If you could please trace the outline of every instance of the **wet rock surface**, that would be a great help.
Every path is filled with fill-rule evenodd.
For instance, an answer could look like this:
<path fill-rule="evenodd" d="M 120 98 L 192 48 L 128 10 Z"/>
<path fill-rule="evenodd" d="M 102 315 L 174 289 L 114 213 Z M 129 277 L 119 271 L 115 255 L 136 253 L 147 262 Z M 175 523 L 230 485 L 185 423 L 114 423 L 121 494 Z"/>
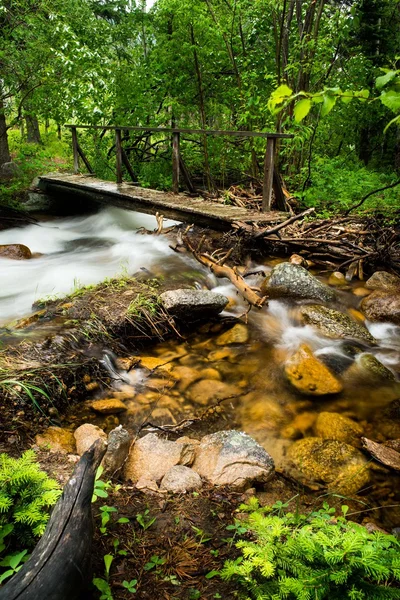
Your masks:
<path fill-rule="evenodd" d="M 346 376 L 355 377 L 364 381 L 366 377 L 371 380 L 382 381 L 395 381 L 395 377 L 392 371 L 380 362 L 373 354 L 367 353 L 363 353 L 358 356 L 356 360 L 347 371 Z"/>
<path fill-rule="evenodd" d="M 303 344 L 292 356 L 286 363 L 285 368 L 285 373 L 289 382 L 299 391 L 304 394 L 318 396 L 338 393 L 343 390 L 343 385 L 319 359 L 315 357 L 310 348 Z"/>
<path fill-rule="evenodd" d="M 190 322 L 198 319 L 207 318 L 217 315 L 223 310 L 228 303 L 228 299 L 224 296 L 207 290 L 179 289 L 165 292 L 160 295 L 160 300 L 164 308 L 172 315 L 182 320 Z"/>
<path fill-rule="evenodd" d="M 234 344 L 241 344 L 246 343 L 249 339 L 249 335 L 248 328 L 243 323 L 238 323 L 232 328 L 228 330 L 222 334 L 216 339 L 216 343 L 218 346 L 222 346 Z"/>
<path fill-rule="evenodd" d="M 362 340 L 371 343 L 375 342 L 374 338 L 362 324 L 358 323 L 346 314 L 331 308 L 320 305 L 306 305 L 301 308 L 301 314 L 305 322 L 316 328 L 324 335 L 331 338 L 352 338 Z"/>
<path fill-rule="evenodd" d="M 285 262 L 280 264 L 273 268 L 269 277 L 266 282 L 265 291 L 273 298 L 286 297 L 304 299 L 311 299 L 318 300 L 322 302 L 332 302 L 336 300 L 336 294 L 334 290 L 322 283 L 314 276 L 301 266 Z"/>
<path fill-rule="evenodd" d="M 70 430 L 63 428 L 51 426 L 41 434 L 38 434 L 35 439 L 37 446 L 47 449 L 48 448 L 51 452 L 72 453 L 76 452 L 76 444 L 74 434 Z"/>
<path fill-rule="evenodd" d="M 272 457 L 255 440 L 245 433 L 233 431 L 222 431 L 205 436 L 196 448 L 196 456 L 192 468 L 203 478 L 215 485 L 227 485 L 242 489 L 246 489 L 256 482 L 263 483 L 267 482 L 273 477 L 275 469 Z"/>
<path fill-rule="evenodd" d="M 288 457 L 300 472 L 311 481 L 320 481 L 328 486 L 333 491 L 347 495 L 354 495 L 369 482 L 369 476 L 368 461 L 360 451 L 343 442 L 335 440 L 326 440 L 316 437 L 309 437 L 293 443 L 288 452 Z"/>
<path fill-rule="evenodd" d="M 388 272 L 384 271 L 376 271 L 365 283 L 365 287 L 369 290 L 376 290 L 387 291 L 400 290 L 400 277 Z"/>
<path fill-rule="evenodd" d="M 363 428 L 356 422 L 338 413 L 328 412 L 323 411 L 319 414 L 315 424 L 315 435 L 323 439 L 337 440 L 356 447 L 361 447 L 361 438 L 363 434 Z"/>
<path fill-rule="evenodd" d="M 116 398 L 103 398 L 105 399 L 94 400 L 90 405 L 93 410 L 101 414 L 108 415 L 117 414 L 126 411 L 127 409 L 124 403 L 120 400 Z"/>
<path fill-rule="evenodd" d="M 234 385 L 213 379 L 204 379 L 194 384 L 189 388 L 188 395 L 192 401 L 198 404 L 206 405 L 212 402 L 217 402 L 220 400 L 228 398 L 232 396 L 236 396 L 240 394 L 240 389 Z"/>
<path fill-rule="evenodd" d="M 30 249 L 26 246 L 22 244 L 8 244 L 6 245 L 0 245 L 0 258 L 4 258 L 16 260 L 23 260 L 32 258 L 32 254 Z"/>
<path fill-rule="evenodd" d="M 376 290 L 362 300 L 361 307 L 367 318 L 372 321 L 388 321 L 400 325 L 400 293 L 386 292 Z"/>

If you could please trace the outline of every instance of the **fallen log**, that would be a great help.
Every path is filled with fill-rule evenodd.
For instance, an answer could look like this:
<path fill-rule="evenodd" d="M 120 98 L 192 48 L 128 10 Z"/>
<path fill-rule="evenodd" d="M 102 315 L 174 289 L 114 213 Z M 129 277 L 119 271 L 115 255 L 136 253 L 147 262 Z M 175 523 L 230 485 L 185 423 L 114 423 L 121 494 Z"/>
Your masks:
<path fill-rule="evenodd" d="M 400 472 L 400 453 L 393 449 L 382 444 L 377 443 L 367 438 L 363 437 L 361 439 L 363 447 L 377 460 L 386 466 Z"/>
<path fill-rule="evenodd" d="M 93 523 L 91 505 L 96 470 L 100 463 L 105 452 L 105 443 L 98 439 L 82 457 L 76 467 L 72 476 L 64 487 L 63 493 L 53 511 L 45 532 L 29 559 L 15 576 L 4 586 L 0 590 L 0 600 L 77 600 L 85 586 L 91 579 L 90 567 L 93 532 Z"/>

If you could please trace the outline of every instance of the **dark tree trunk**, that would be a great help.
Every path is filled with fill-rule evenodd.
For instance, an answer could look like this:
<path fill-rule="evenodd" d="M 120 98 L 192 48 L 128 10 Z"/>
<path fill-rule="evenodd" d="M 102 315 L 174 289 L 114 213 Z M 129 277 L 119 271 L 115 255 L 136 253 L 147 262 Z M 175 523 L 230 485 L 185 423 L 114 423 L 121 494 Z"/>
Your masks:
<path fill-rule="evenodd" d="M 59 124 L 57 124 L 57 136 L 60 141 L 62 138 L 62 132 L 61 125 Z"/>
<path fill-rule="evenodd" d="M 0 97 L 0 166 L 5 163 L 10 162 L 11 160 L 9 149 L 8 140 L 6 121 L 4 110 L 4 102 Z"/>
<path fill-rule="evenodd" d="M 32 143 L 41 144 L 42 142 L 40 133 L 38 120 L 36 116 L 32 114 L 29 114 L 25 117 L 27 129 L 27 142 Z"/>

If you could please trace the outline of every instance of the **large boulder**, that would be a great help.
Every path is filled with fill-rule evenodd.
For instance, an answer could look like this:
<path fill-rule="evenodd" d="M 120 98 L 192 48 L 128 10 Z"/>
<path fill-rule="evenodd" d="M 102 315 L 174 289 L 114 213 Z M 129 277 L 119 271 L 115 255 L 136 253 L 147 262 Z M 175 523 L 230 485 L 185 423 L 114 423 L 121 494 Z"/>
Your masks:
<path fill-rule="evenodd" d="M 18 176 L 19 172 L 19 169 L 16 163 L 10 161 L 10 162 L 3 163 L 0 167 L 0 181 L 7 181 L 13 179 L 13 178 Z"/>
<path fill-rule="evenodd" d="M 120 425 L 108 433 L 108 443 L 106 453 L 101 463 L 103 467 L 105 477 L 109 477 L 114 476 L 116 472 L 122 468 L 128 455 L 131 441 L 131 438 L 128 432 Z"/>
<path fill-rule="evenodd" d="M 272 298 L 286 297 L 302 299 L 312 299 L 324 302 L 332 302 L 337 299 L 335 291 L 328 286 L 322 283 L 304 268 L 298 265 L 285 262 L 274 267 L 264 285 L 263 290 Z"/>
<path fill-rule="evenodd" d="M 338 413 L 322 411 L 318 416 L 315 425 L 315 432 L 317 436 L 323 439 L 328 439 L 340 441 L 353 446 L 361 447 L 361 438 L 364 432 L 361 426 L 354 421 Z"/>
<path fill-rule="evenodd" d="M 181 465 L 177 465 L 169 469 L 163 478 L 160 485 L 161 490 L 177 493 L 183 493 L 197 490 L 202 487 L 202 481 L 199 475 L 191 468 Z"/>
<path fill-rule="evenodd" d="M 394 274 L 384 271 L 376 271 L 366 282 L 364 286 L 370 290 L 392 291 L 400 289 L 400 278 Z"/>
<path fill-rule="evenodd" d="M 318 396 L 330 394 L 336 394 L 343 390 L 342 383 L 335 377 L 324 363 L 314 356 L 310 348 L 305 345 L 301 345 L 300 347 L 285 364 L 285 373 L 289 382 L 300 392 L 304 394 Z"/>
<path fill-rule="evenodd" d="M 0 258 L 4 258 L 18 260 L 30 259 L 32 256 L 31 250 L 26 246 L 22 244 L 9 244 L 5 245 L 0 245 Z"/>
<path fill-rule="evenodd" d="M 42 433 L 37 435 L 35 439 L 37 445 L 46 449 L 48 449 L 52 452 L 71 453 L 75 453 L 76 447 L 75 439 L 73 433 L 69 430 L 59 427 L 51 426 Z"/>
<path fill-rule="evenodd" d="M 206 290 L 182 289 L 178 289 L 164 292 L 160 296 L 160 301 L 169 314 L 184 321 L 189 322 L 218 315 L 224 309 L 228 303 L 228 299 L 223 295 Z"/>
<path fill-rule="evenodd" d="M 324 439 L 317 437 L 310 437 L 294 442 L 288 451 L 288 457 L 299 471 L 309 480 L 322 482 L 327 485 L 330 490 L 346 495 L 352 495 L 367 484 L 369 480 L 368 460 L 359 450 L 341 441 Z"/>
<path fill-rule="evenodd" d="M 263 447 L 247 434 L 233 430 L 231 431 L 222 431 L 205 436 L 196 448 L 196 457 L 192 467 L 200 476 L 215 485 L 226 485 L 241 489 L 246 489 L 256 482 L 264 483 L 270 480 L 274 474 L 275 469 L 273 460 Z"/>
<path fill-rule="evenodd" d="M 194 445 L 190 443 L 179 443 L 166 440 L 159 437 L 156 434 L 150 433 L 135 442 L 125 464 L 124 475 L 125 479 L 133 481 L 135 483 L 140 480 L 149 480 L 158 481 L 162 479 L 169 469 L 176 465 L 190 466 L 194 459 Z"/>
<path fill-rule="evenodd" d="M 386 292 L 377 290 L 373 292 L 361 301 L 361 307 L 368 319 L 372 321 L 388 321 L 396 324 L 400 324 L 400 294 L 397 292 Z"/>
<path fill-rule="evenodd" d="M 373 337 L 363 325 L 354 321 L 351 317 L 337 310 L 320 305 L 304 305 L 301 309 L 301 314 L 305 322 L 316 328 L 325 336 L 331 338 L 350 338 L 362 340 L 367 342 L 374 343 L 375 341 Z"/>
<path fill-rule="evenodd" d="M 81 456 L 88 450 L 97 439 L 102 439 L 105 443 L 107 440 L 107 436 L 105 432 L 100 428 L 94 425 L 86 423 L 76 429 L 74 433 L 76 444 L 77 454 Z"/>

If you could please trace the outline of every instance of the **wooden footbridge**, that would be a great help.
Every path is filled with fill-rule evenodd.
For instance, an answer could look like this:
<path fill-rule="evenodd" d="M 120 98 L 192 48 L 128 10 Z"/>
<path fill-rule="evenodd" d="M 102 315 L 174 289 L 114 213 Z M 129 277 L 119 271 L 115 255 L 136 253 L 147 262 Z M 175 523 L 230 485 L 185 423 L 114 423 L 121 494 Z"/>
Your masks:
<path fill-rule="evenodd" d="M 229 229 L 234 222 L 254 223 L 279 222 L 285 218 L 286 205 L 279 176 L 274 164 L 277 139 L 293 138 L 290 134 L 244 131 L 203 130 L 154 127 L 67 125 L 71 131 L 74 162 L 74 174 L 59 173 L 41 176 L 39 186 L 50 194 L 72 195 L 106 204 L 111 204 L 150 214 L 160 213 L 169 218 L 219 229 Z M 266 143 L 263 184 L 262 211 L 252 210 L 205 199 L 196 188 L 180 153 L 180 142 L 181 134 L 208 136 L 224 136 L 244 138 L 264 138 Z M 173 188 L 171 193 L 139 187 L 134 171 L 122 144 L 122 132 L 144 132 L 150 135 L 166 135 L 172 137 L 172 164 Z M 86 129 L 101 130 L 103 135 L 108 131 L 113 131 L 115 136 L 116 174 L 116 182 L 100 180 L 94 176 L 94 171 L 78 140 L 78 129 Z M 271 212 L 272 191 L 274 191 L 277 210 Z M 132 181 L 123 182 L 123 166 Z M 80 161 L 87 168 L 88 174 L 80 174 Z M 187 193 L 179 193 L 181 180 L 187 188 Z"/>

